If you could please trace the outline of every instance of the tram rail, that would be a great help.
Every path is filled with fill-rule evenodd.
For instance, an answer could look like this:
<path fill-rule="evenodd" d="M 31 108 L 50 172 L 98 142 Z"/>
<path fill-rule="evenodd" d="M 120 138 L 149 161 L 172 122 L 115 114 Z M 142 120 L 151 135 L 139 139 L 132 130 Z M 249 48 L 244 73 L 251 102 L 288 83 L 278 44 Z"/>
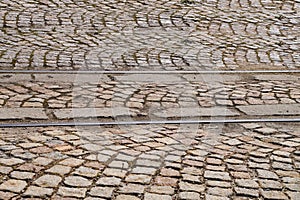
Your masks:
<path fill-rule="evenodd" d="M 300 70 L 239 70 L 235 71 L 221 70 L 212 71 L 208 70 L 195 70 L 191 71 L 187 70 L 181 71 L 175 71 L 177 70 L 171 71 L 166 70 L 164 71 L 144 71 L 140 70 L 124 71 L 116 71 L 94 70 L 77 70 L 79 71 L 71 70 L 0 70 L 0 74 L 251 74 L 256 73 L 265 74 L 292 73 L 300 73 Z"/>
<path fill-rule="evenodd" d="M 173 120 L 143 121 L 121 121 L 101 122 L 97 121 L 93 122 L 82 122 L 78 121 L 68 122 L 55 122 L 33 123 L 6 123 L 0 124 L 0 128 L 16 128 L 39 127 L 53 127 L 76 126 L 101 126 L 118 125 L 122 126 L 131 125 L 145 125 L 168 124 L 221 124 L 244 123 L 291 123 L 300 122 L 300 118 L 261 118 L 257 119 L 251 118 L 253 119 L 221 119 L 199 120 Z"/>

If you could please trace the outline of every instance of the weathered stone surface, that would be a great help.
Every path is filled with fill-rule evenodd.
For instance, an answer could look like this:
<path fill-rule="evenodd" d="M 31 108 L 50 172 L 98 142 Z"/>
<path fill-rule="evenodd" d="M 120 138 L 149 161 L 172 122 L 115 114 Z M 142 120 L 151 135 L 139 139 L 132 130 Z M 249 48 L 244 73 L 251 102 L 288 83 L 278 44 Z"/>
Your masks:
<path fill-rule="evenodd" d="M 147 193 L 146 192 L 144 199 L 147 200 L 172 200 L 172 197 L 168 195 L 157 194 Z"/>
<path fill-rule="evenodd" d="M 24 119 L 36 119 L 40 120 L 44 119 L 48 119 L 48 117 L 44 111 L 44 109 L 42 108 L 0 108 L 1 112 L 0 113 L 0 120 L 7 120 L 9 119 L 13 120 Z"/>
<path fill-rule="evenodd" d="M 64 187 L 60 187 L 58 191 L 58 194 L 63 196 L 66 197 L 76 197 L 81 198 L 85 197 L 87 190 L 86 188 L 74 188 Z"/>
<path fill-rule="evenodd" d="M 164 75 L 157 74 L 154 76 L 151 74 L 132 74 L 134 75 L 129 75 L 115 76 L 116 79 L 120 81 L 127 81 L 144 82 L 149 82 L 160 83 L 164 83 L 173 82 L 171 83 L 178 82 L 186 82 L 178 75 L 174 75 L 162 74 Z"/>
<path fill-rule="evenodd" d="M 36 184 L 42 187 L 57 187 L 58 185 L 62 180 L 63 179 L 59 176 L 55 175 L 44 175 L 42 176 L 35 181 Z"/>
<path fill-rule="evenodd" d="M 275 199 L 273 200 L 278 199 L 283 200 L 288 199 L 288 195 L 287 197 L 283 192 L 279 191 L 262 191 L 261 193 L 264 198 L 267 199 Z"/>
<path fill-rule="evenodd" d="M 144 193 L 145 187 L 147 187 L 142 185 L 136 184 L 128 184 L 126 185 L 125 185 L 119 188 L 119 192 L 122 193 L 127 193 L 132 194 L 132 193 L 136 194 L 140 194 Z"/>
<path fill-rule="evenodd" d="M 241 106 L 237 106 L 238 109 L 248 115 L 255 115 L 259 116 L 264 115 L 277 115 L 281 116 L 286 115 L 300 115 L 300 105 L 298 104 L 279 104 L 277 105 L 257 105 Z"/>
<path fill-rule="evenodd" d="M 56 174 L 63 175 L 68 174 L 71 170 L 72 168 L 68 166 L 58 165 L 54 165 L 54 166 L 47 170 L 45 171 L 47 172 Z"/>
<path fill-rule="evenodd" d="M 112 195 L 114 188 L 106 187 L 93 187 L 89 193 L 90 195 L 99 197 L 110 198 L 112 197 Z"/>
<path fill-rule="evenodd" d="M 35 173 L 28 172 L 18 171 L 14 171 L 9 175 L 14 178 L 24 180 L 22 179 L 27 180 L 32 179 L 35 174 Z"/>
<path fill-rule="evenodd" d="M 0 163 L 3 165 L 12 166 L 20 164 L 25 162 L 24 160 L 17 158 L 0 158 Z"/>
<path fill-rule="evenodd" d="M 10 179 L 4 182 L 0 185 L 0 190 L 9 191 L 19 193 L 27 186 L 27 183 L 24 181 L 22 180 Z"/>
<path fill-rule="evenodd" d="M 127 108 L 115 107 L 113 108 L 81 108 L 63 109 L 55 110 L 54 113 L 55 117 L 60 120 L 65 119 L 83 118 L 98 117 L 108 117 L 127 116 L 131 116 L 136 115 L 127 109 Z"/>
<path fill-rule="evenodd" d="M 195 192 L 181 192 L 179 193 L 179 197 L 180 199 L 189 200 L 193 200 L 200 199 L 200 194 Z"/>
<path fill-rule="evenodd" d="M 25 191 L 24 195 L 29 196 L 38 197 L 42 197 L 49 196 L 53 193 L 53 189 L 40 187 L 32 186 L 31 186 Z"/>
<path fill-rule="evenodd" d="M 137 197 L 132 195 L 118 195 L 116 198 L 116 200 L 139 200 L 141 199 Z"/>
<path fill-rule="evenodd" d="M 120 178 L 112 177 L 101 177 L 103 178 L 99 178 L 99 180 L 95 183 L 98 185 L 114 186 L 118 186 L 121 182 L 121 179 Z"/>
<path fill-rule="evenodd" d="M 228 173 L 226 172 L 209 171 L 208 171 L 205 171 L 204 176 L 205 178 L 210 179 L 221 180 L 226 181 L 230 181 L 231 179 Z"/>
<path fill-rule="evenodd" d="M 150 191 L 152 193 L 164 194 L 168 194 L 170 195 L 174 194 L 174 188 L 173 188 L 170 186 L 151 186 Z"/>
<path fill-rule="evenodd" d="M 66 177 L 64 181 L 65 184 L 70 186 L 79 187 L 86 187 L 91 185 L 92 183 L 89 179 L 78 176 L 68 176 L 70 177 Z"/>
<path fill-rule="evenodd" d="M 180 117 L 201 117 L 220 116 L 237 116 L 240 114 L 239 113 L 229 110 L 226 108 L 222 107 L 202 108 L 196 108 L 192 107 L 194 108 L 171 108 L 157 112 L 153 113 L 155 116 L 163 118 Z"/>
<path fill-rule="evenodd" d="M 145 184 L 149 184 L 151 180 L 151 176 L 139 174 L 131 174 L 127 176 L 125 180 L 126 182 L 137 183 Z"/>

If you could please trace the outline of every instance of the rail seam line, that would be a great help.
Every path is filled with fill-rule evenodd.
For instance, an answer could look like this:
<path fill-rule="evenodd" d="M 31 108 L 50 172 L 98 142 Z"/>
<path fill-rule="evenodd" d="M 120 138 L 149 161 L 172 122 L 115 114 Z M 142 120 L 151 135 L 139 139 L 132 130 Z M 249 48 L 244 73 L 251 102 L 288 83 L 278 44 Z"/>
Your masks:
<path fill-rule="evenodd" d="M 280 122 L 288 122 L 286 123 L 300 122 L 300 118 L 272 118 L 274 119 L 266 118 L 262 118 L 260 119 L 240 119 L 210 120 L 173 120 L 151 121 L 128 121 L 118 122 L 114 121 L 110 122 L 65 122 L 43 123 L 12 123 L 0 124 L 0 128 L 8 128 L 29 127 L 39 127 L 60 126 L 96 126 L 117 125 L 141 125 L 162 124 L 210 124 L 210 123 L 214 124 L 225 123 L 225 124 L 230 123 L 252 123 L 275 122 L 273 123 Z"/>

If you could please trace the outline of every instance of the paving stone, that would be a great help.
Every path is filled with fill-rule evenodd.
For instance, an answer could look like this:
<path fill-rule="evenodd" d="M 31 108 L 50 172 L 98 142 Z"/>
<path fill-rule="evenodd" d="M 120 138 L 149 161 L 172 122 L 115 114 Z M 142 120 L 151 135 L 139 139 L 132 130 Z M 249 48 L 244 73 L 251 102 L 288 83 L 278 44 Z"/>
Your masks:
<path fill-rule="evenodd" d="M 54 165 L 54 166 L 47 170 L 45 171 L 47 172 L 56 174 L 63 175 L 68 174 L 71 170 L 72 168 L 68 166 L 58 165 Z"/>
<path fill-rule="evenodd" d="M 48 153 L 53 152 L 53 149 L 49 148 L 45 146 L 40 146 L 42 147 L 38 147 L 30 149 L 29 151 L 35 154 L 44 154 Z"/>
<path fill-rule="evenodd" d="M 169 186 L 151 186 L 150 191 L 152 193 L 164 194 L 168 194 L 170 195 L 174 194 L 175 191 L 173 190 L 175 189 Z"/>
<path fill-rule="evenodd" d="M 235 182 L 237 186 L 249 188 L 255 188 L 253 189 L 259 188 L 259 186 L 257 182 L 253 180 L 249 179 L 235 179 Z"/>
<path fill-rule="evenodd" d="M 9 192 L 6 192 L 0 191 L 0 198 L 4 200 L 7 200 L 12 198 L 13 197 L 17 195 L 17 194 Z"/>
<path fill-rule="evenodd" d="M 205 186 L 203 185 L 197 184 L 193 184 L 186 182 L 181 182 L 183 181 L 179 182 L 179 189 L 182 191 L 193 191 L 201 193 L 202 192 L 205 190 Z"/>
<path fill-rule="evenodd" d="M 225 143 L 229 145 L 230 145 L 234 146 L 239 145 L 244 143 L 237 139 L 231 139 L 224 142 Z"/>
<path fill-rule="evenodd" d="M 59 163 L 59 164 L 64 165 L 71 167 L 75 167 L 80 165 L 85 161 L 80 159 L 74 158 L 68 158 L 60 162 Z"/>
<path fill-rule="evenodd" d="M 230 182 L 221 181 L 217 181 L 207 180 L 206 182 L 207 186 L 218 187 L 227 188 L 231 188 L 232 186 Z"/>
<path fill-rule="evenodd" d="M 241 187 L 235 187 L 234 190 L 235 191 L 237 195 L 249 197 L 253 197 L 258 198 L 259 196 L 259 191 L 256 189 L 249 189 Z"/>
<path fill-rule="evenodd" d="M 213 195 L 205 194 L 205 199 L 208 200 L 228 200 L 231 198 L 225 197 L 215 196 Z"/>
<path fill-rule="evenodd" d="M 147 175 L 129 174 L 131 175 L 128 175 L 125 179 L 126 182 L 137 183 L 145 184 L 149 184 L 151 180 L 152 177 Z"/>
<path fill-rule="evenodd" d="M 267 199 L 280 199 L 285 200 L 283 199 L 288 199 L 288 198 L 283 192 L 277 191 L 262 191 L 261 193 L 264 198 Z"/>
<path fill-rule="evenodd" d="M 90 195 L 100 197 L 111 198 L 113 193 L 114 188 L 106 187 L 93 187 L 89 193 Z"/>
<path fill-rule="evenodd" d="M 258 176 L 259 178 L 263 178 L 267 179 L 276 180 L 280 178 L 273 172 L 267 170 L 263 170 L 259 169 L 257 170 Z"/>
<path fill-rule="evenodd" d="M 281 143 L 282 145 L 290 147 L 295 147 L 299 146 L 299 143 L 297 142 L 289 141 L 285 141 Z"/>
<path fill-rule="evenodd" d="M 80 167 L 76 169 L 73 173 L 77 175 L 78 175 L 91 178 L 94 177 L 96 177 L 99 171 L 86 167 L 82 166 L 80 166 Z"/>
<path fill-rule="evenodd" d="M 134 158 L 136 157 L 126 155 L 124 154 L 118 154 L 116 157 L 117 160 L 121 160 L 130 162 L 136 159 Z"/>
<path fill-rule="evenodd" d="M 16 193 L 20 193 L 27 185 L 28 184 L 24 181 L 22 180 L 10 179 L 4 182 L 0 185 L 0 190 L 7 191 L 15 192 Z"/>
<path fill-rule="evenodd" d="M 172 197 L 168 195 L 156 194 L 149 193 L 145 193 L 145 195 L 144 199 L 147 200 L 172 200 Z"/>
<path fill-rule="evenodd" d="M 161 175 L 163 176 L 174 177 L 178 177 L 180 176 L 180 172 L 176 170 L 167 168 L 162 168 L 160 172 Z"/>
<path fill-rule="evenodd" d="M 46 175 L 48 174 L 44 175 L 40 177 L 36 180 L 35 179 L 34 183 L 42 187 L 57 187 L 62 180 L 63 179 L 59 176 L 53 175 Z"/>
<path fill-rule="evenodd" d="M 292 164 L 283 163 L 279 162 L 273 162 L 272 164 L 272 168 L 276 170 L 278 169 L 283 170 L 293 170 L 294 168 Z"/>
<path fill-rule="evenodd" d="M 10 176 L 13 178 L 24 180 L 28 180 L 33 178 L 35 175 L 35 173 L 28 172 L 18 171 L 14 171 L 12 172 L 11 172 Z"/>
<path fill-rule="evenodd" d="M 146 186 L 135 184 L 126 184 L 128 185 L 123 185 L 123 186 L 119 188 L 119 192 L 121 193 L 136 194 L 140 194 L 144 193 L 145 187 Z"/>
<path fill-rule="evenodd" d="M 161 143 L 168 144 L 166 145 L 176 144 L 179 142 L 173 139 L 168 137 L 163 137 L 165 138 L 155 138 L 155 140 Z"/>
<path fill-rule="evenodd" d="M 35 159 L 31 162 L 34 164 L 38 165 L 45 166 L 49 164 L 53 161 L 52 159 L 41 157 L 39 157 Z"/>
<path fill-rule="evenodd" d="M 220 107 L 214 107 L 210 108 L 196 108 L 198 109 L 192 108 L 181 108 L 179 109 L 175 108 L 171 108 L 157 112 L 153 113 L 156 117 L 164 118 L 183 117 L 201 117 L 220 116 L 239 116 L 239 113 L 235 112 L 225 108 Z"/>
<path fill-rule="evenodd" d="M 104 198 L 96 197 L 89 197 L 85 198 L 85 200 L 104 200 Z"/>
<path fill-rule="evenodd" d="M 5 174 L 9 174 L 12 170 L 13 172 L 13 168 L 12 167 L 0 166 L 0 173 Z"/>
<path fill-rule="evenodd" d="M 251 177 L 249 173 L 241 172 L 231 172 L 231 174 L 230 172 L 231 176 L 237 179 L 250 179 Z"/>
<path fill-rule="evenodd" d="M 264 134 L 273 134 L 277 132 L 277 130 L 272 128 L 266 127 L 262 127 L 264 128 L 255 129 L 256 131 L 261 133 Z"/>
<path fill-rule="evenodd" d="M 28 187 L 24 194 L 26 196 L 39 197 L 43 197 L 52 195 L 53 191 L 53 189 L 40 187 L 33 186 L 29 186 L 31 187 Z"/>
<path fill-rule="evenodd" d="M 42 170 L 43 168 L 44 167 L 34 165 L 31 163 L 26 163 L 22 165 L 17 168 L 18 170 L 25 171 L 34 172 L 38 172 Z"/>
<path fill-rule="evenodd" d="M 59 187 L 58 191 L 57 193 L 62 196 L 67 197 L 71 197 L 84 198 L 86 194 L 87 190 L 86 188 L 75 188 L 63 187 Z"/>
<path fill-rule="evenodd" d="M 2 165 L 11 166 L 12 166 L 24 163 L 26 161 L 16 158 L 0 158 L 0 162 Z"/>
<path fill-rule="evenodd" d="M 116 200 L 139 200 L 141 199 L 137 197 L 132 195 L 118 195 L 116 198 Z"/>
<path fill-rule="evenodd" d="M 121 179 L 120 178 L 112 177 L 101 177 L 101 179 L 100 177 L 96 183 L 98 185 L 114 186 L 116 186 L 120 185 L 121 181 Z"/>
<path fill-rule="evenodd" d="M 250 168 L 259 169 L 261 169 L 266 170 L 270 168 L 270 165 L 265 163 L 258 163 L 249 161 L 248 163 Z"/>
<path fill-rule="evenodd" d="M 296 191 L 300 192 L 300 189 L 299 184 L 295 183 L 296 184 L 285 184 L 285 187 L 290 190 L 292 191 Z"/>
<path fill-rule="evenodd" d="M 203 174 L 202 170 L 194 167 L 186 167 L 182 169 L 181 173 L 184 173 L 192 175 L 201 175 Z M 208 172 L 207 176 L 209 176 L 213 174 L 214 173 Z"/>
<path fill-rule="evenodd" d="M 212 187 L 210 188 L 208 188 L 207 193 L 213 195 L 225 197 L 231 196 L 233 193 L 232 189 L 230 188 L 213 187 Z"/>
<path fill-rule="evenodd" d="M 238 109 L 248 115 L 257 115 L 255 116 L 268 115 L 270 116 L 275 115 L 281 115 L 279 116 L 288 115 L 299 115 L 300 113 L 300 105 L 292 104 L 278 104 L 276 105 L 257 105 L 237 106 Z"/>
<path fill-rule="evenodd" d="M 48 118 L 46 114 L 43 109 L 44 108 L 1 108 L 0 120 L 6 120 L 10 119 L 11 120 L 30 119 L 43 120 L 47 120 Z"/>
<path fill-rule="evenodd" d="M 231 179 L 228 173 L 227 172 L 223 172 L 209 171 L 205 171 L 204 173 L 204 177 L 208 179 L 213 179 L 217 180 L 230 181 Z"/>
<path fill-rule="evenodd" d="M 69 176 L 65 178 L 64 182 L 66 185 L 78 187 L 86 187 L 91 185 L 93 183 L 90 180 L 79 176 Z"/>
<path fill-rule="evenodd" d="M 127 172 L 127 171 L 120 169 L 111 168 L 107 168 L 103 171 L 103 175 L 104 174 L 108 176 L 113 176 L 121 178 L 124 178 Z"/>
<path fill-rule="evenodd" d="M 196 149 L 198 150 L 193 150 L 187 151 L 190 153 L 196 156 L 201 156 L 199 157 L 204 156 L 205 156 L 209 153 L 207 151 L 203 150 Z"/>
<path fill-rule="evenodd" d="M 97 159 L 100 163 L 101 162 L 105 163 L 111 159 L 111 157 L 106 155 L 98 154 Z"/>
<path fill-rule="evenodd" d="M 296 200 L 300 198 L 300 192 L 287 192 L 287 194 L 290 198 L 292 200 Z"/>
<path fill-rule="evenodd" d="M 201 182 L 200 179 L 201 177 L 200 176 L 196 176 L 188 174 L 182 174 L 182 180 L 191 182 L 196 183 L 200 183 Z"/>
<path fill-rule="evenodd" d="M 232 164 L 242 164 L 245 162 L 243 160 L 235 159 L 226 159 L 225 162 Z"/>
<path fill-rule="evenodd" d="M 172 178 L 166 177 L 158 176 L 155 178 L 155 182 L 157 185 L 164 186 L 174 186 L 174 188 L 177 184 L 178 180 L 176 178 Z"/>
<path fill-rule="evenodd" d="M 127 109 L 126 108 L 122 108 L 118 107 L 120 108 L 81 108 L 63 109 L 55 110 L 54 113 L 55 117 L 60 120 L 68 119 L 81 118 L 101 117 L 107 117 L 128 116 L 134 116 L 135 114 Z"/>
<path fill-rule="evenodd" d="M 200 199 L 200 195 L 198 193 L 194 192 L 180 192 L 179 195 L 179 199 L 185 199 L 192 200 L 196 200 Z"/>
<path fill-rule="evenodd" d="M 108 166 L 113 168 L 128 169 L 129 167 L 128 163 L 127 162 L 117 161 L 112 161 Z"/>
<path fill-rule="evenodd" d="M 141 166 L 152 167 L 159 168 L 161 164 L 160 162 L 157 162 L 149 160 L 141 160 L 139 159 L 136 161 L 136 165 Z"/>
<path fill-rule="evenodd" d="M 43 146 L 43 144 L 30 142 L 26 142 L 28 143 L 23 143 L 19 144 L 22 148 L 26 149 L 33 148 L 41 146 Z"/>
<path fill-rule="evenodd" d="M 282 180 L 284 183 L 299 183 L 300 181 L 300 179 L 297 174 L 294 178 L 293 176 L 291 177 L 283 177 Z"/>
<path fill-rule="evenodd" d="M 141 174 L 154 175 L 157 169 L 153 168 L 145 167 L 135 167 L 134 169 L 133 167 L 132 173 Z"/>
<path fill-rule="evenodd" d="M 269 180 L 259 180 L 259 182 L 262 188 L 267 189 L 275 189 L 279 190 L 277 189 L 282 189 L 282 186 L 280 182 L 279 181 Z"/>

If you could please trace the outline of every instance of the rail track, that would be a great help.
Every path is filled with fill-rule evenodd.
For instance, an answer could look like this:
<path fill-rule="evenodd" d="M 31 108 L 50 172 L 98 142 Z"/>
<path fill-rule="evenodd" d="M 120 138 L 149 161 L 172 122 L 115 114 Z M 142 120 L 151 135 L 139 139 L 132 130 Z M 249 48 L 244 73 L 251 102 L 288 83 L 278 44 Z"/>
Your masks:
<path fill-rule="evenodd" d="M 89 122 L 80 121 L 67 122 L 63 122 L 23 123 L 4 123 L 0 124 L 0 128 L 32 127 L 62 126 L 94 126 L 117 125 L 140 125 L 163 124 L 205 124 L 212 123 L 210 124 L 223 123 L 252 123 L 271 122 L 275 123 L 280 122 L 300 122 L 300 118 L 298 116 L 290 117 L 278 117 L 274 118 L 266 115 L 261 118 L 253 118 L 249 117 L 245 118 L 241 116 L 235 119 L 224 117 L 221 119 L 207 119 L 191 120 L 187 119 L 177 120 L 144 120 L 118 121 L 103 122 L 99 121 Z M 133 71 L 91 71 L 81 70 L 77 71 L 69 70 L 0 70 L 0 74 L 54 74 L 63 74 L 67 75 L 82 74 L 90 75 L 94 74 L 121 75 L 132 74 L 149 75 L 153 75 L 157 74 L 162 75 L 171 75 L 169 74 L 178 75 L 191 75 L 195 74 L 202 75 L 216 74 L 223 75 L 227 75 L 227 74 L 235 76 L 235 75 L 252 74 L 264 74 L 269 75 L 274 74 L 278 75 L 285 74 L 290 74 L 297 75 L 300 71 L 300 70 L 253 70 L 223 71 L 185 71 L 139 71 L 141 70 Z"/>
<path fill-rule="evenodd" d="M 221 124 L 244 123 L 291 123 L 300 122 L 300 118 L 262 118 L 258 119 L 224 119 L 218 120 L 214 119 L 210 120 L 172 120 L 150 121 L 122 121 L 100 122 L 78 122 L 80 121 L 72 122 L 60 122 L 52 123 L 54 122 L 44 123 L 10 123 L 0 124 L 0 128 L 10 128 L 33 127 L 53 127 L 76 126 L 115 126 L 113 125 L 121 126 L 126 125 L 124 126 L 131 125 L 146 125 L 169 124 Z"/>
<path fill-rule="evenodd" d="M 172 70 L 152 71 L 130 70 L 131 71 L 121 70 L 115 71 L 107 70 L 109 71 L 101 70 L 0 70 L 0 74 L 180 74 L 233 74 L 269 74 L 276 73 L 274 74 L 285 73 L 300 73 L 300 70 L 238 70 L 234 71 L 228 70 L 190 70 L 192 71 L 187 70 L 183 70 L 183 71 L 178 70 L 170 71 Z"/>

